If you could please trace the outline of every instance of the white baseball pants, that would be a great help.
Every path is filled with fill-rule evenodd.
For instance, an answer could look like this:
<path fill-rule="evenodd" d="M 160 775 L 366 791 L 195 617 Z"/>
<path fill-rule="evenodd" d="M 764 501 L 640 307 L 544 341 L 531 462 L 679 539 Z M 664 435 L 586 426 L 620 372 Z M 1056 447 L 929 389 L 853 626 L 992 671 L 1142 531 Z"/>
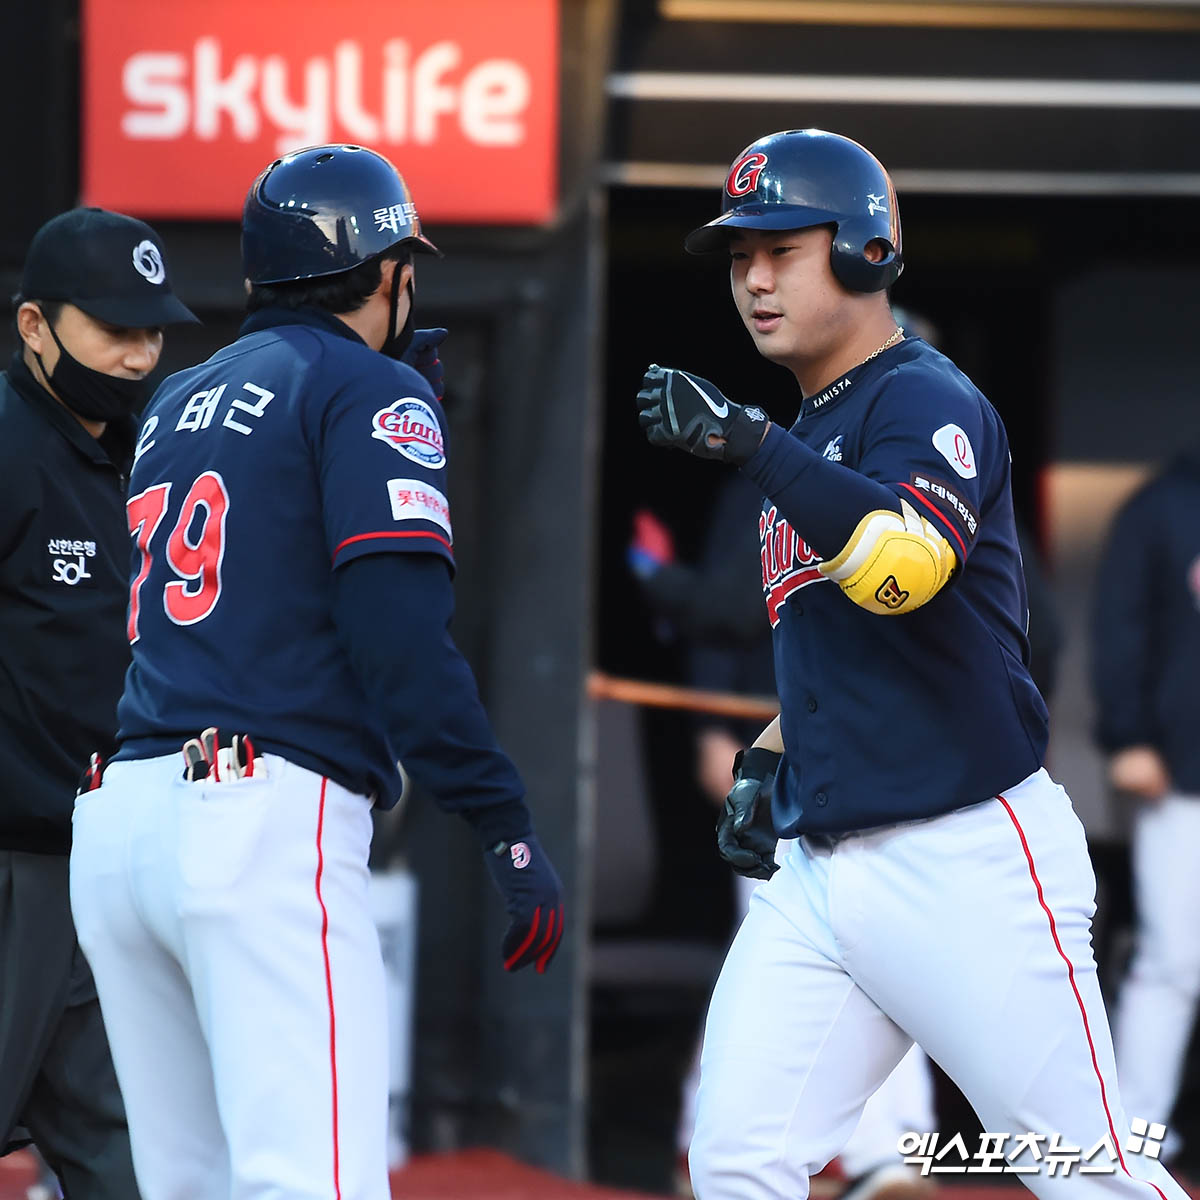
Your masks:
<path fill-rule="evenodd" d="M 129 1121 L 135 1171 L 145 1200 L 387 1200 L 387 1031 L 381 954 L 367 899 L 370 810 L 368 800 L 274 755 L 265 756 L 267 776 L 219 783 L 183 781 L 181 755 L 111 764 L 101 787 L 76 801 L 70 895 L 81 944 L 92 966 Z"/>
<path fill-rule="evenodd" d="M 903 1158 L 898 1148 L 900 1138 L 907 1132 L 915 1130 L 933 1130 L 936 1121 L 933 1081 L 927 1055 L 915 1044 L 880 1086 L 866 1101 L 860 1120 L 837 1156 L 843 1173 L 848 1179 L 855 1179 L 880 1168 L 898 1165 Z M 700 1080 L 700 1048 L 698 1044 L 682 1087 L 680 1117 L 677 1130 L 677 1143 L 681 1152 L 686 1154 L 694 1135 L 697 1097 Z M 735 874 L 738 925 L 745 919 L 753 894 L 763 881 Z M 782 867 L 794 846 L 793 840 L 780 840 L 775 857 Z"/>
<path fill-rule="evenodd" d="M 928 1058 L 918 1045 L 913 1044 L 891 1073 L 865 1103 L 860 1120 L 838 1155 L 842 1173 L 849 1179 L 858 1178 L 882 1167 L 897 1167 L 904 1157 L 898 1147 L 903 1134 L 916 1130 L 933 1130 L 936 1126 L 933 1078 Z"/>
<path fill-rule="evenodd" d="M 1186 1194 L 1156 1160 L 1125 1149 L 1129 1130 L 1117 1089 L 1112 1047 L 1089 940 L 1096 888 L 1083 831 L 1064 792 L 1041 770 L 996 799 L 927 820 L 835 838 L 802 838 L 781 870 L 757 891 L 715 987 L 705 1032 L 696 1131 L 690 1154 L 691 1176 L 698 1200 L 805 1200 L 809 1180 L 846 1144 L 866 1101 L 916 1040 L 958 1084 L 990 1133 L 1053 1135 L 1087 1152 L 1108 1136 L 1120 1160 L 1111 1174 L 1039 1174 L 1017 1176 L 1037 1194 L 1129 1200 L 1185 1200 Z"/>
<path fill-rule="evenodd" d="M 1135 952 L 1118 1001 L 1114 1030 L 1122 1092 L 1129 1115 L 1167 1125 L 1177 1096 L 1200 991 L 1200 873 L 1196 869 L 1196 849 L 1200 844 L 1200 796 L 1171 794 L 1156 802 L 1142 802 L 1136 815 L 1132 840 L 1132 868 L 1138 927 Z"/>

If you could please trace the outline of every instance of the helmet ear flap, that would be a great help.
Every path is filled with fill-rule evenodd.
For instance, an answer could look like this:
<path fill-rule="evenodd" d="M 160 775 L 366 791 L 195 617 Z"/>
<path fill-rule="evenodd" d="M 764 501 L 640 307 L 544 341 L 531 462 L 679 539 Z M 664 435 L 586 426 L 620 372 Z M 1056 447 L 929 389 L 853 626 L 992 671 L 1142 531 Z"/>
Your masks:
<path fill-rule="evenodd" d="M 834 234 L 831 249 L 831 266 L 836 277 L 848 290 L 866 293 L 881 291 L 892 285 L 903 271 L 903 251 L 886 237 L 881 235 L 878 222 L 870 219 L 849 218 L 840 222 Z M 873 262 L 865 255 L 866 247 L 870 242 L 881 242 L 887 249 L 885 256 L 877 262 Z"/>

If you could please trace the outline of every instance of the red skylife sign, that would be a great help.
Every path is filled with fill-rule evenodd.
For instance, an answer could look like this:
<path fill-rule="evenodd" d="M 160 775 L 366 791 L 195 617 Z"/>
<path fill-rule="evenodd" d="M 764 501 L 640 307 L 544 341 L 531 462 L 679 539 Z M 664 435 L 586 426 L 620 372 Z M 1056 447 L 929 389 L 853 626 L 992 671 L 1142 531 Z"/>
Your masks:
<path fill-rule="evenodd" d="M 84 0 L 83 201 L 148 217 L 235 218 L 253 179 L 275 157 L 303 146 L 340 140 L 365 145 L 386 155 L 405 174 L 424 222 L 538 224 L 551 218 L 555 207 L 559 52 L 557 0 L 456 0 L 453 5 L 432 1 L 356 0 L 352 6 L 329 0 Z"/>

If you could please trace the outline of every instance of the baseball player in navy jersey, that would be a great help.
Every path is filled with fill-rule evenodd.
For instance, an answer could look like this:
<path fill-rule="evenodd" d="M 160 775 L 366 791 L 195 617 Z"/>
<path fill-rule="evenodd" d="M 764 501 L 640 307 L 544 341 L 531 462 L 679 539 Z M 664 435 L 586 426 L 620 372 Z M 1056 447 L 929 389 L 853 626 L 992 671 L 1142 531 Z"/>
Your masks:
<path fill-rule="evenodd" d="M 1004 427 L 990 404 L 948 359 L 895 324 L 886 296 L 904 261 L 895 192 L 883 166 L 861 145 L 838 135 L 803 129 L 765 136 L 737 156 L 724 185 L 721 215 L 686 238 L 689 251 L 728 255 L 734 303 L 759 353 L 791 371 L 804 394 L 800 416 L 790 431 L 771 424 L 752 397 L 727 398 L 714 384 L 678 369 L 651 366 L 639 394 L 640 420 L 651 442 L 734 464 L 757 482 L 765 496 L 759 521 L 766 611 L 773 629 L 780 715 L 739 761 L 717 836 L 723 854 L 738 870 L 763 877 L 716 984 L 706 1024 L 691 1172 L 699 1200 L 796 1200 L 850 1136 L 865 1102 L 915 1040 L 949 1073 L 1010 1157 L 1033 1192 L 1182 1200 L 1184 1193 L 1155 1158 L 1132 1152 L 1089 938 L 1095 886 L 1082 829 L 1065 794 L 1043 770 L 1047 711 L 1029 675 L 1025 592 L 1010 495 L 1010 456 Z M 1065 1173 L 1014 1145 L 1021 1136 L 1047 1160 L 1055 1145 L 1075 1147 L 1075 1166 Z M 798 839 L 781 869 L 771 861 L 777 838 Z"/>
<path fill-rule="evenodd" d="M 383 966 L 366 894 L 372 805 L 389 808 L 402 791 L 397 761 L 445 807 L 471 823 L 512 920 L 502 949 L 505 969 L 547 968 L 564 930 L 561 883 L 534 835 L 518 772 L 495 743 L 469 669 L 451 641 L 453 534 L 447 501 L 445 419 L 429 380 L 440 381 L 439 331 L 412 333 L 413 251 L 434 253 L 403 180 L 385 158 L 358 147 L 333 145 L 298 151 L 269 165 L 246 198 L 242 246 L 250 312 L 237 341 L 163 383 L 143 418 L 127 503 L 133 558 L 128 630 L 134 656 L 119 709 L 119 750 L 76 801 L 71 869 L 72 900 L 81 942 L 93 967 L 129 1116 L 135 1168 L 144 1200 L 270 1197 L 381 1200 L 388 1196 L 386 1146 L 387 1095 Z"/>

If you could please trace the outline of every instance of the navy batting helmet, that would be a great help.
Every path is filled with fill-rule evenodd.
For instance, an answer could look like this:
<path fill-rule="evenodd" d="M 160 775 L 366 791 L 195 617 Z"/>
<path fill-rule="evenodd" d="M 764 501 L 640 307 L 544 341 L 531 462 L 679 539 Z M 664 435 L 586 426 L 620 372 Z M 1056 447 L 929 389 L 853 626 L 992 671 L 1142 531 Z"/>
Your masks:
<path fill-rule="evenodd" d="M 334 144 L 304 148 L 274 161 L 255 179 L 244 205 L 241 242 L 244 276 L 254 284 L 271 284 L 315 278 L 345 272 L 403 243 L 412 249 L 441 255 L 424 233 L 408 187 L 396 168 L 383 156 L 357 145 Z"/>
<path fill-rule="evenodd" d="M 744 149 L 733 162 L 723 187 L 721 215 L 685 238 L 685 249 L 697 255 L 725 249 L 730 229 L 789 230 L 829 224 L 835 227 L 830 263 L 837 279 L 851 291 L 874 292 L 892 285 L 903 269 L 902 240 L 898 206 L 892 181 L 882 164 L 860 144 L 843 136 L 815 129 L 782 131 L 760 138 Z M 880 262 L 871 262 L 863 252 L 871 241 L 885 242 L 888 251 Z"/>

